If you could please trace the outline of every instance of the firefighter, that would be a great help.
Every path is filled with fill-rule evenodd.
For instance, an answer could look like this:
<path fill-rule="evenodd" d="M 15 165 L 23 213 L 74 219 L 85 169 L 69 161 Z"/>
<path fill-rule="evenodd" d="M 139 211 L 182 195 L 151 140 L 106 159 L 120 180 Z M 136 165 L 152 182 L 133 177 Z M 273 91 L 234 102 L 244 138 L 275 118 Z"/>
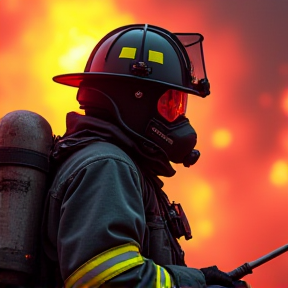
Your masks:
<path fill-rule="evenodd" d="M 58 287 L 133 287 L 154 288 L 186 287 L 203 288 L 207 285 L 221 285 L 225 287 L 247 287 L 245 282 L 233 282 L 231 278 L 215 266 L 201 269 L 191 268 L 186 266 L 183 252 L 177 239 L 183 236 L 188 240 L 192 237 L 189 225 L 184 212 L 180 204 L 171 203 L 162 189 L 163 185 L 158 176 L 171 177 L 176 173 L 170 162 L 181 163 L 187 167 L 194 164 L 199 158 L 199 151 L 194 149 L 197 139 L 196 133 L 185 116 L 188 94 L 206 97 L 210 92 L 204 64 L 202 45 L 203 35 L 196 33 L 172 33 L 157 26 L 137 24 L 118 28 L 107 34 L 94 48 L 86 65 L 84 73 L 58 75 L 53 78 L 57 83 L 78 87 L 77 99 L 85 115 L 72 112 L 67 114 L 67 130 L 63 137 L 58 137 L 52 153 L 51 160 L 56 169 L 55 176 L 46 200 L 43 225 L 43 246 L 51 267 L 54 267 Z"/>

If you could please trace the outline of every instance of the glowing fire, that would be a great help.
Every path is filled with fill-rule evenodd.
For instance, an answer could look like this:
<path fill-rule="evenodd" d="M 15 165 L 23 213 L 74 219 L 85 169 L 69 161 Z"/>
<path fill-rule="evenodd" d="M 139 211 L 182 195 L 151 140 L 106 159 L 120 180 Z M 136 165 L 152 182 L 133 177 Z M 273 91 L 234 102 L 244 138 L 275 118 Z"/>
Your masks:
<path fill-rule="evenodd" d="M 176 164 L 177 174 L 171 179 L 164 179 L 164 188 L 171 200 L 180 201 L 191 223 L 194 240 L 183 243 L 189 265 L 198 267 L 208 263 L 232 268 L 273 249 L 288 239 L 287 227 L 288 173 L 288 86 L 287 82 L 288 68 L 284 55 L 275 65 L 275 69 L 267 81 L 267 67 L 261 65 L 267 61 L 266 47 L 270 46 L 269 58 L 276 62 L 276 47 L 281 47 L 281 42 L 267 41 L 266 32 L 280 30 L 274 25 L 280 16 L 273 9 L 257 22 L 262 10 L 253 14 L 253 21 L 246 14 L 242 18 L 237 16 L 246 7 L 243 2 L 241 11 L 226 13 L 227 6 L 237 8 L 236 1 L 212 2 L 207 6 L 191 1 L 156 1 L 148 0 L 138 6 L 131 0 L 115 1 L 111 0 L 99 1 L 90 0 L 84 1 L 34 1 L 31 5 L 19 0 L 0 1 L 0 31 L 1 35 L 0 56 L 0 117 L 13 110 L 22 109 L 32 110 L 45 117 L 51 125 L 55 134 L 64 134 L 66 113 L 70 111 L 80 111 L 76 99 L 76 89 L 54 83 L 51 78 L 56 75 L 83 71 L 90 53 L 96 44 L 106 33 L 120 26 L 137 22 L 159 25 L 174 32 L 199 32 L 205 34 L 204 51 L 208 77 L 211 83 L 212 94 L 205 99 L 195 98 L 189 100 L 187 114 L 198 135 L 197 147 L 201 153 L 199 163 L 188 169 Z M 274 264 L 260 269 L 248 279 L 256 287 L 274 287 L 276 273 L 282 279 L 288 265 L 285 255 Z M 263 29 L 264 44 L 255 40 L 261 33 L 248 34 L 260 23 L 269 23 L 269 29 Z M 276 288 L 288 287 L 288 280 L 284 280 Z M 274 21 L 266 21 L 266 16 L 275 15 Z M 277 87 L 269 88 L 274 82 Z"/>
<path fill-rule="evenodd" d="M 270 174 L 270 179 L 273 184 L 277 186 L 282 186 L 288 184 L 288 162 L 283 160 L 277 160 L 272 166 Z"/>
<path fill-rule="evenodd" d="M 222 128 L 215 131 L 214 132 L 212 136 L 212 142 L 215 147 L 220 148 L 225 148 L 229 146 L 231 144 L 232 140 L 232 136 L 230 131 L 226 129 Z"/>

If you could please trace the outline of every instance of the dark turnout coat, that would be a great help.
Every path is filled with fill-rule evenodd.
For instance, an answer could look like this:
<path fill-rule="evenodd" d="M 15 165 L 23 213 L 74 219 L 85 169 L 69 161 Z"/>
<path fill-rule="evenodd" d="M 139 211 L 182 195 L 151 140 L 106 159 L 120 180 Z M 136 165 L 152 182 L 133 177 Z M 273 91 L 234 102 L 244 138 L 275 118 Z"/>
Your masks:
<path fill-rule="evenodd" d="M 206 287 L 204 276 L 200 270 L 186 267 L 184 260 L 184 253 L 169 229 L 158 197 L 168 200 L 161 188 L 163 183 L 155 175 L 172 176 L 175 172 L 170 165 L 156 148 L 145 144 L 149 148 L 143 150 L 139 143 L 131 141 L 119 128 L 105 121 L 86 116 L 70 113 L 67 119 L 67 131 L 63 138 L 55 145 L 53 156 L 56 162 L 57 170 L 46 200 L 43 225 L 43 246 L 48 257 L 58 267 L 59 275 L 66 287 L 79 287 L 85 283 L 88 287 L 94 277 L 104 287 L 175 287 L 192 287 L 199 288 Z M 157 286 L 160 278 L 165 280 L 166 286 Z M 109 270 L 113 271 L 107 277 L 102 276 Z M 127 263 L 125 267 L 119 268 L 121 263 Z"/>

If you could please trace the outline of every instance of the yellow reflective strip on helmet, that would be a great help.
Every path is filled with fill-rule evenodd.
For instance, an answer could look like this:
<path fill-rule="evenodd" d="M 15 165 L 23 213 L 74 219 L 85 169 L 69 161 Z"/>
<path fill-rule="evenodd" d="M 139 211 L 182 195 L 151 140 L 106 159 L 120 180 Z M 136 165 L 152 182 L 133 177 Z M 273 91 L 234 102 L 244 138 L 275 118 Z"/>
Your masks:
<path fill-rule="evenodd" d="M 65 287 L 69 288 L 73 286 L 78 280 L 82 278 L 89 272 L 97 267 L 103 263 L 120 255 L 129 252 L 138 252 L 138 256 L 136 258 L 137 262 L 132 262 L 136 265 L 134 266 L 139 265 L 143 263 L 144 261 L 142 256 L 140 255 L 138 246 L 135 246 L 137 245 L 133 243 L 129 243 L 113 248 L 112 248 L 94 257 L 85 263 L 69 276 L 65 282 Z"/>
<path fill-rule="evenodd" d="M 148 55 L 148 61 L 155 62 L 160 63 L 158 64 L 163 64 L 164 60 L 164 56 L 162 52 L 152 51 L 154 50 L 149 50 Z"/>
<path fill-rule="evenodd" d="M 135 59 L 136 51 L 137 49 L 136 48 L 128 47 L 123 47 L 120 53 L 119 58 L 124 58 Z"/>

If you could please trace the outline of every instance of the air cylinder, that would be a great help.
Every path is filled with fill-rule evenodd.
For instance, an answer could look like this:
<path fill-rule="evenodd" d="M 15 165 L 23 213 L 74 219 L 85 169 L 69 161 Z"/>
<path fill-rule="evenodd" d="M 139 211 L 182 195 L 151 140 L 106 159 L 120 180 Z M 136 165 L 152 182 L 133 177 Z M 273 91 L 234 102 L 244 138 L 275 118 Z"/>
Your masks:
<path fill-rule="evenodd" d="M 29 283 L 39 264 L 40 229 L 44 200 L 47 190 L 47 182 L 49 170 L 49 154 L 52 146 L 53 138 L 52 130 L 50 124 L 40 115 L 31 111 L 21 110 L 17 110 L 9 113 L 0 119 L 0 284 L 23 285 Z"/>

